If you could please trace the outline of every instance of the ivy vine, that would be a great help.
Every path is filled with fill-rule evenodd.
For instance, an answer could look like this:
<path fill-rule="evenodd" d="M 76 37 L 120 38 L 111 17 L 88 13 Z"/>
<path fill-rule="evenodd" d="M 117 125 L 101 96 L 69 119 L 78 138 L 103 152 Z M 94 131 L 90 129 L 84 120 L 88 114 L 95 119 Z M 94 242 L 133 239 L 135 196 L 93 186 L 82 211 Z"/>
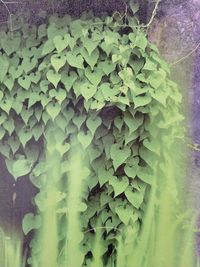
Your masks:
<path fill-rule="evenodd" d="M 115 255 L 116 238 L 123 226 L 134 225 L 138 234 L 141 226 L 149 190 L 153 181 L 158 178 L 155 173 L 166 146 L 163 136 L 170 135 L 172 140 L 178 135 L 180 122 L 183 118 L 179 111 L 181 96 L 176 85 L 169 78 L 169 66 L 161 58 L 156 47 L 148 42 L 144 29 L 139 26 L 135 18 L 127 16 L 127 26 L 122 27 L 122 22 L 120 16 L 97 18 L 88 13 L 79 19 L 74 19 L 68 15 L 61 17 L 55 15 L 50 18 L 48 24 L 43 24 L 38 27 L 25 24 L 19 29 L 13 32 L 6 30 L 0 32 L 0 87 L 0 151 L 4 155 L 8 170 L 16 180 L 25 175 L 29 175 L 34 185 L 40 189 L 34 201 L 38 209 L 38 214 L 27 214 L 23 222 L 24 234 L 41 227 L 40 213 L 45 210 L 46 189 L 49 185 L 57 190 L 55 202 L 59 222 L 62 226 L 67 219 L 66 204 L 67 194 L 65 188 L 68 170 L 66 166 L 70 165 L 69 154 L 73 149 L 72 138 L 76 137 L 82 148 L 90 172 L 86 181 L 86 186 L 80 206 L 81 224 L 84 234 L 80 242 L 83 248 L 82 264 L 89 266 L 93 253 L 92 243 L 98 227 L 102 230 L 99 237 L 104 243 L 101 256 Z M 59 170 L 59 177 L 53 177 L 51 173 L 58 162 L 59 159 L 64 167 Z M 53 153 L 57 160 L 50 160 L 51 166 L 46 161 L 46 156 Z M 61 248 L 66 237 L 61 231 L 59 241 Z M 105 266 L 109 266 L 109 257 L 103 257 Z M 32 258 L 39 252 L 34 248 Z M 45 173 L 50 175 L 49 180 Z"/>

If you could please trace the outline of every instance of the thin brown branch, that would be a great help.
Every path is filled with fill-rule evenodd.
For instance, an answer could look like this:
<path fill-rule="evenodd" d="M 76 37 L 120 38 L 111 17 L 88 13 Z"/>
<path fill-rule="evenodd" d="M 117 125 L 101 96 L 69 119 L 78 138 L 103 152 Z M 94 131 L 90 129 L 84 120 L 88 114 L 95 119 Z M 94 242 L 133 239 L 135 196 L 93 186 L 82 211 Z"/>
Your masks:
<path fill-rule="evenodd" d="M 10 4 L 16 4 L 20 2 L 14 1 L 8 1 L 0 0 L 0 3 L 2 3 L 6 9 L 9 15 L 8 24 L 9 22 L 10 27 L 10 31 L 13 31 L 12 17 L 13 15 L 10 11 L 9 7 L 7 6 Z"/>
<path fill-rule="evenodd" d="M 172 63 L 170 64 L 173 66 L 183 61 L 189 57 L 194 53 L 196 52 L 196 51 L 200 46 L 200 42 L 199 42 L 196 47 L 183 57 Z"/>
<path fill-rule="evenodd" d="M 150 19 L 148 23 L 147 24 L 142 26 L 143 27 L 148 28 L 152 23 L 156 15 L 159 3 L 163 0 L 157 0 L 157 2 L 156 3 L 153 11 Z"/>

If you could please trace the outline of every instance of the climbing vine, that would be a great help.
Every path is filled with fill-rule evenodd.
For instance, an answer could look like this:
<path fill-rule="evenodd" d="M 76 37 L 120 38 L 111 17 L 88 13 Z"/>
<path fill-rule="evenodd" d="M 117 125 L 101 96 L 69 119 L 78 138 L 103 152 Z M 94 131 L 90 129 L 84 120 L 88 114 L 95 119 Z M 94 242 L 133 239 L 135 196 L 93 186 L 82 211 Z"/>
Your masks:
<path fill-rule="evenodd" d="M 132 225 L 138 235 L 141 227 L 149 190 L 154 180 L 160 178 L 155 175 L 164 151 L 168 144 L 164 143 L 164 135 L 171 136 L 172 142 L 179 134 L 179 122 L 183 119 L 179 112 L 181 96 L 176 86 L 169 78 L 169 67 L 160 57 L 156 47 L 148 42 L 146 35 L 135 18 L 127 16 L 126 26 L 117 14 L 111 17 L 94 18 L 91 14 L 87 14 L 78 19 L 74 19 L 68 15 L 61 17 L 55 15 L 50 18 L 48 24 L 43 24 L 38 27 L 25 24 L 19 29 L 13 32 L 6 30 L 0 32 L 0 87 L 0 151 L 4 156 L 8 170 L 16 180 L 25 175 L 29 175 L 34 185 L 40 189 L 34 200 L 38 213 L 26 215 L 22 225 L 26 235 L 32 230 L 41 228 L 41 214 L 46 208 L 47 188 L 56 188 L 56 195 L 54 203 L 60 225 L 64 230 L 67 219 L 66 203 L 67 193 L 65 187 L 68 175 L 70 160 L 69 154 L 73 149 L 73 138 L 77 137 L 75 143 L 79 143 L 84 151 L 84 161 L 89 170 L 80 202 L 81 228 L 84 233 L 79 240 L 83 253 L 82 263 L 88 266 L 94 254 L 92 245 L 96 231 L 94 229 L 101 229 L 96 238 L 102 241 L 103 245 L 100 256 L 107 255 L 112 257 L 103 257 L 104 266 L 110 266 L 110 260 L 116 252 L 116 237 L 124 226 Z M 52 167 L 59 162 L 50 158 L 48 165 L 47 154 L 53 155 L 62 163 L 57 176 L 53 178 Z M 66 238 L 61 229 L 58 241 L 62 252 L 63 242 Z M 38 252 L 35 248 L 32 258 Z M 36 259 L 30 259 L 31 263 Z"/>

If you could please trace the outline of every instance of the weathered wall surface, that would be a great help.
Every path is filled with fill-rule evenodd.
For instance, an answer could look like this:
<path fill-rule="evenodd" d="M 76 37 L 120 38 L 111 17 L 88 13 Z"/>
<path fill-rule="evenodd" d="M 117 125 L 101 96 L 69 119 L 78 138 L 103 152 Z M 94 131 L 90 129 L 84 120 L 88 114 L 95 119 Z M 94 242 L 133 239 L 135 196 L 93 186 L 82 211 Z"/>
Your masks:
<path fill-rule="evenodd" d="M 200 124 L 199 122 L 200 106 L 200 47 L 196 48 L 200 42 L 200 0 L 173 1 L 161 1 L 158 13 L 162 13 L 162 16 L 156 18 L 150 29 L 149 36 L 150 40 L 156 43 L 160 49 L 161 54 L 165 57 L 168 62 L 172 63 L 172 77 L 178 84 L 184 95 L 184 110 L 187 121 L 188 131 L 188 137 L 192 137 L 191 143 L 200 144 Z M 193 157 L 191 159 L 191 168 L 189 168 L 188 178 L 189 184 L 189 191 L 192 192 L 192 198 L 193 204 L 200 212 L 200 152 L 196 150 L 192 152 Z"/>
<path fill-rule="evenodd" d="M 168 62 L 172 63 L 172 77 L 178 84 L 183 93 L 184 99 L 184 109 L 188 130 L 188 136 L 191 140 L 191 143 L 196 144 L 197 150 L 188 148 L 188 160 L 189 162 L 187 172 L 188 177 L 187 182 L 189 196 L 185 197 L 189 199 L 189 203 L 193 205 L 200 215 L 200 134 L 200 21 L 200 0 L 174 1 L 161 1 L 158 13 L 162 15 L 157 17 L 151 27 L 149 34 L 150 40 L 156 43 L 160 49 L 161 54 L 165 57 Z M 197 245 L 198 255 L 200 255 L 200 234 L 197 234 Z M 197 226 L 200 227 L 200 218 Z M 189 140 L 186 140 L 186 145 L 190 142 Z"/>

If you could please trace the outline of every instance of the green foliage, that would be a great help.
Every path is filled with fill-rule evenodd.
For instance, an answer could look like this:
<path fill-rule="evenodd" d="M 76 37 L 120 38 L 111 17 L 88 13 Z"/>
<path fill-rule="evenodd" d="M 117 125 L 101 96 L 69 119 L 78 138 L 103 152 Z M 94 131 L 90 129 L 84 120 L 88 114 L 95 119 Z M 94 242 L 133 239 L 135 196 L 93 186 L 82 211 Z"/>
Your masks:
<path fill-rule="evenodd" d="M 23 261 L 22 256 L 22 244 L 21 240 L 18 235 L 15 235 L 11 234 L 11 236 L 6 235 L 2 229 L 0 229 L 0 244 L 1 248 L 0 253 L 0 262 L 1 266 L 8 267 L 14 266 L 19 267 L 25 267 L 25 258 Z"/>
<path fill-rule="evenodd" d="M 169 79 L 169 69 L 165 62 L 160 58 L 154 45 L 148 43 L 146 35 L 133 18 L 127 17 L 128 27 L 122 27 L 122 19 L 116 15 L 99 19 L 88 15 L 75 20 L 68 16 L 62 17 L 52 16 L 48 24 L 33 28 L 26 24 L 17 32 L 1 32 L 0 45 L 2 51 L 0 57 L 1 67 L 0 82 L 1 86 L 0 103 L 0 145 L 1 153 L 5 156 L 8 169 L 15 179 L 28 174 L 34 185 L 41 190 L 34 200 L 39 214 L 50 213 L 41 218 L 30 214 L 25 217 L 23 228 L 25 233 L 38 228 L 46 243 L 42 247 L 48 246 L 48 231 L 43 228 L 48 224 L 45 218 L 52 216 L 52 228 L 56 241 L 52 249 L 56 256 L 55 247 L 57 244 L 60 252 L 64 251 L 68 236 L 75 238 L 80 226 L 84 236 L 71 245 L 70 252 L 79 243 L 83 257 L 83 266 L 91 266 L 101 259 L 103 266 L 111 266 L 116 256 L 116 245 L 119 231 L 130 225 L 134 230 L 134 235 L 138 237 L 144 218 L 148 194 L 151 187 L 161 176 L 165 177 L 164 171 L 157 175 L 160 159 L 164 158 L 164 151 L 179 133 L 179 122 L 183 119 L 179 112 L 181 97 L 176 85 Z M 67 197 L 75 191 L 75 183 L 70 185 L 70 155 L 73 151 L 73 138 L 76 136 L 84 152 L 84 159 L 90 172 L 84 192 L 80 192 L 81 185 L 80 174 L 74 170 L 73 176 L 77 183 L 77 201 L 82 201 L 79 213 L 69 207 L 74 202 Z M 33 251 L 31 262 L 35 266 L 38 253 L 35 239 L 31 244 Z M 73 225 L 76 217 L 80 216 L 80 225 Z M 100 225 L 102 231 L 96 235 L 94 229 Z M 60 226 L 58 237 L 56 235 L 56 220 Z M 55 155 L 49 161 L 44 148 L 50 154 Z M 66 231 L 66 224 L 70 224 L 73 232 Z M 101 238 L 101 249 L 96 245 Z M 41 262 L 50 266 L 45 260 L 46 255 Z M 166 135 L 170 137 L 166 143 L 164 138 Z M 40 219 L 44 221 L 40 226 Z"/>

